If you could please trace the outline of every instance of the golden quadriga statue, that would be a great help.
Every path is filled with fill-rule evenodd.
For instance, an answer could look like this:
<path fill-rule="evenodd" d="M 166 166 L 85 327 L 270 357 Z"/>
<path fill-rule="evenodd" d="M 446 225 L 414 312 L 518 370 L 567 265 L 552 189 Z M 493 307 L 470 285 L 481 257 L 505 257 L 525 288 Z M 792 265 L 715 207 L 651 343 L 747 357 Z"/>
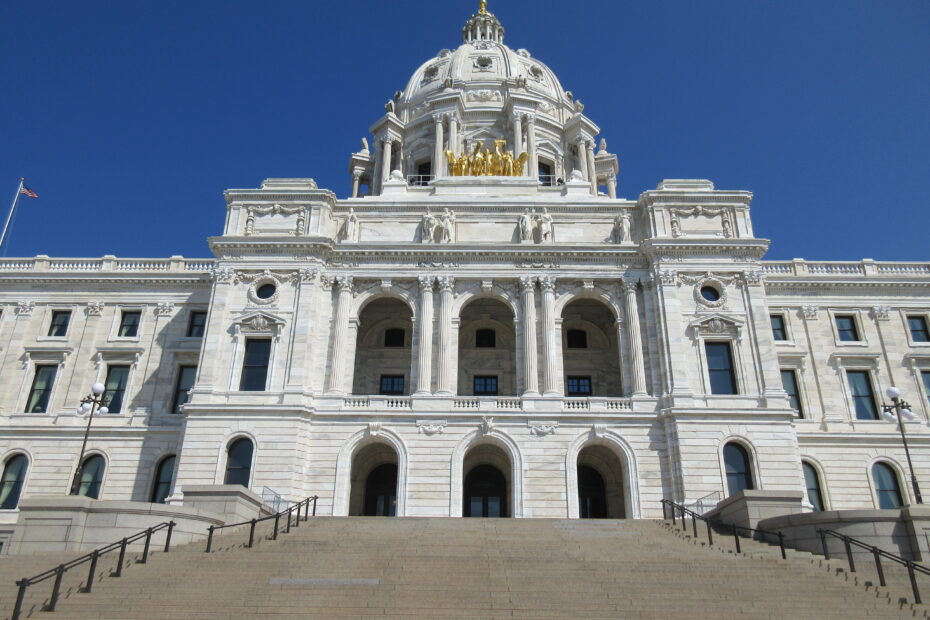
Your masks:
<path fill-rule="evenodd" d="M 504 151 L 506 140 L 494 140 L 494 151 L 487 149 L 482 150 L 483 142 L 477 142 L 470 156 L 465 150 L 458 156 L 451 150 L 444 151 L 448 162 L 448 171 L 450 176 L 509 176 L 518 177 L 524 175 L 524 168 L 529 155 L 525 152 L 515 159 L 512 151 Z"/>

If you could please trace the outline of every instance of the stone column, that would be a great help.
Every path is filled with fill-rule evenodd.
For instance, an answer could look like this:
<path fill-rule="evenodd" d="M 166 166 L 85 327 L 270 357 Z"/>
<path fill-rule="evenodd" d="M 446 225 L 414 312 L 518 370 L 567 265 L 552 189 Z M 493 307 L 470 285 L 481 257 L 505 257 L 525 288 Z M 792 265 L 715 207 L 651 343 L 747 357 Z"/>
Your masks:
<path fill-rule="evenodd" d="M 449 114 L 449 139 L 448 148 L 458 155 L 458 121 L 455 114 Z"/>
<path fill-rule="evenodd" d="M 520 278 L 520 283 L 523 311 L 523 327 L 524 392 L 524 396 L 539 396 L 538 385 L 535 302 L 535 279 L 531 276 L 524 276 Z"/>
<path fill-rule="evenodd" d="M 456 355 L 457 345 L 453 345 L 452 334 L 452 313 L 454 277 L 450 276 L 441 276 L 437 279 L 440 290 L 440 303 L 438 329 L 439 337 L 439 344 L 437 378 L 438 393 L 449 395 L 454 393 L 452 382 L 452 365 L 457 362 Z"/>
<path fill-rule="evenodd" d="M 375 159 L 373 163 L 372 176 L 370 191 L 370 194 L 374 196 L 381 194 L 381 182 L 382 184 L 381 174 L 383 158 L 383 144 L 380 140 L 374 145 Z"/>
<path fill-rule="evenodd" d="M 358 196 L 360 181 L 361 174 L 362 174 L 360 170 L 355 170 L 352 175 L 353 179 L 352 184 L 352 191 L 351 196 L 356 199 Z"/>
<path fill-rule="evenodd" d="M 420 311 L 418 319 L 419 338 L 417 386 L 416 394 L 431 394 L 431 386 L 432 337 L 433 305 L 433 276 L 419 276 L 420 302 Z"/>
<path fill-rule="evenodd" d="M 385 137 L 381 139 L 383 145 L 382 152 L 381 187 L 383 188 L 383 183 L 390 179 L 392 152 L 392 138 Z"/>
<path fill-rule="evenodd" d="M 544 395 L 559 395 L 559 378 L 557 370 L 557 359 L 558 349 L 556 340 L 555 311 L 554 307 L 555 301 L 555 278 L 550 276 L 543 276 L 538 278 L 542 294 L 542 311 L 544 360 L 543 387 Z"/>
<path fill-rule="evenodd" d="M 446 168 L 443 145 L 444 136 L 443 135 L 443 126 L 444 114 L 434 114 L 433 117 L 435 125 L 435 135 L 434 158 L 433 173 L 435 178 L 446 176 L 445 171 Z"/>
<path fill-rule="evenodd" d="M 527 114 L 527 150 L 529 157 L 527 164 L 528 174 L 533 178 L 538 178 L 539 174 L 536 146 L 535 119 L 535 114 Z"/>
<path fill-rule="evenodd" d="M 647 395 L 646 386 L 641 334 L 636 291 L 636 282 L 622 282 L 628 331 L 628 336 L 632 365 L 633 395 Z"/>
<path fill-rule="evenodd" d="M 513 122 L 513 149 L 514 157 L 516 158 L 520 156 L 522 152 L 522 113 L 514 113 Z"/>
<path fill-rule="evenodd" d="M 597 195 L 597 177 L 595 165 L 593 141 L 586 141 L 586 154 L 588 173 L 588 179 L 590 182 L 592 195 Z"/>
<path fill-rule="evenodd" d="M 611 199 L 616 199 L 616 192 L 617 184 L 616 175 L 613 173 L 611 173 L 608 178 L 608 194 Z"/>
<path fill-rule="evenodd" d="M 577 170 L 584 176 L 585 180 L 589 180 L 587 173 L 585 140 L 583 137 L 579 137 L 576 143 L 577 154 L 575 162 L 575 170 Z"/>
<path fill-rule="evenodd" d="M 336 276 L 335 281 L 338 287 L 338 292 L 336 312 L 333 324 L 333 336 L 332 359 L 330 374 L 327 386 L 327 392 L 334 393 L 345 393 L 343 382 L 345 370 L 346 350 L 348 342 L 349 317 L 352 295 L 353 276 Z"/>

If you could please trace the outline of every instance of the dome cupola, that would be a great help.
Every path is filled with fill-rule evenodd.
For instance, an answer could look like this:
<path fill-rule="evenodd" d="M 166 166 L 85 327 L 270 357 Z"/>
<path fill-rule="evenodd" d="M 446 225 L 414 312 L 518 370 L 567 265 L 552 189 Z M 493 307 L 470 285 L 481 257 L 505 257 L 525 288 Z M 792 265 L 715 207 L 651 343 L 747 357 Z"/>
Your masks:
<path fill-rule="evenodd" d="M 503 43 L 504 37 L 504 29 L 501 25 L 497 17 L 487 11 L 487 0 L 480 0 L 478 12 L 470 17 L 462 31 L 463 42 L 468 43 L 485 40 Z"/>

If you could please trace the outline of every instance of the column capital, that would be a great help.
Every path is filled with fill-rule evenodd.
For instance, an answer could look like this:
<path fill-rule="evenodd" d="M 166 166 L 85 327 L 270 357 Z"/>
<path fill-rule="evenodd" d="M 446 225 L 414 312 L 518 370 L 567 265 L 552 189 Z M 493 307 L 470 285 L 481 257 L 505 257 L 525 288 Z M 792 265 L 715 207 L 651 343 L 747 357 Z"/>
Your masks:
<path fill-rule="evenodd" d="M 621 286 L 622 290 L 626 293 L 635 293 L 637 285 L 637 282 L 629 280 L 625 280 L 621 282 Z"/>
<path fill-rule="evenodd" d="M 359 180 L 362 174 L 362 170 L 356 169 L 354 169 L 352 174 L 353 180 Z"/>
<path fill-rule="evenodd" d="M 443 122 L 446 115 L 443 113 L 435 113 L 432 115 L 435 124 L 440 124 Z"/>
<path fill-rule="evenodd" d="M 554 291 L 556 282 L 556 278 L 553 276 L 539 276 L 538 280 L 540 287 L 543 291 Z"/>
<path fill-rule="evenodd" d="M 441 291 L 452 291 L 455 283 L 455 277 L 446 275 L 437 277 L 438 284 Z"/>
<path fill-rule="evenodd" d="M 422 291 L 432 290 L 433 285 L 434 281 L 434 276 L 424 275 L 420 275 L 418 279 L 419 286 Z"/>
<path fill-rule="evenodd" d="M 512 121 L 515 123 L 523 123 L 523 118 L 527 115 L 523 112 L 518 111 L 514 111 L 512 115 Z"/>
<path fill-rule="evenodd" d="M 351 291 L 353 284 L 353 276 L 343 275 L 339 275 L 332 279 L 337 285 L 340 291 L 344 291 L 346 290 Z"/>
<path fill-rule="evenodd" d="M 386 144 L 391 144 L 395 141 L 394 137 L 388 135 L 380 137 L 380 140 L 383 144 L 388 145 Z"/>
<path fill-rule="evenodd" d="M 525 115 L 526 119 L 529 124 L 535 124 L 536 118 L 536 114 L 534 113 L 526 113 Z"/>
<path fill-rule="evenodd" d="M 519 284 L 522 292 L 532 292 L 534 288 L 536 280 L 536 276 L 521 276 L 519 279 Z"/>

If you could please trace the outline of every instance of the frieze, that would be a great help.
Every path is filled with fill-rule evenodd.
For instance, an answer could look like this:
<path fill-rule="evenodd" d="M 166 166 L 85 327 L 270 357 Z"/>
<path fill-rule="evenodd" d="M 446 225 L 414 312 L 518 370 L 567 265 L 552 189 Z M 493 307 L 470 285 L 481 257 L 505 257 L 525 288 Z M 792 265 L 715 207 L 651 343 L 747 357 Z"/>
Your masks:
<path fill-rule="evenodd" d="M 87 316 L 100 316 L 105 306 L 105 303 L 101 301 L 92 301 L 87 303 Z"/>
<path fill-rule="evenodd" d="M 159 317 L 166 316 L 170 316 L 174 311 L 175 307 L 173 302 L 158 302 L 154 308 L 154 312 L 155 316 Z"/>
<path fill-rule="evenodd" d="M 15 313 L 20 316 L 30 316 L 35 308 L 35 301 L 21 301 L 16 304 Z"/>
<path fill-rule="evenodd" d="M 418 433 L 424 434 L 430 436 L 438 434 L 442 434 L 447 424 L 447 420 L 417 420 L 416 424 L 418 428 Z"/>

